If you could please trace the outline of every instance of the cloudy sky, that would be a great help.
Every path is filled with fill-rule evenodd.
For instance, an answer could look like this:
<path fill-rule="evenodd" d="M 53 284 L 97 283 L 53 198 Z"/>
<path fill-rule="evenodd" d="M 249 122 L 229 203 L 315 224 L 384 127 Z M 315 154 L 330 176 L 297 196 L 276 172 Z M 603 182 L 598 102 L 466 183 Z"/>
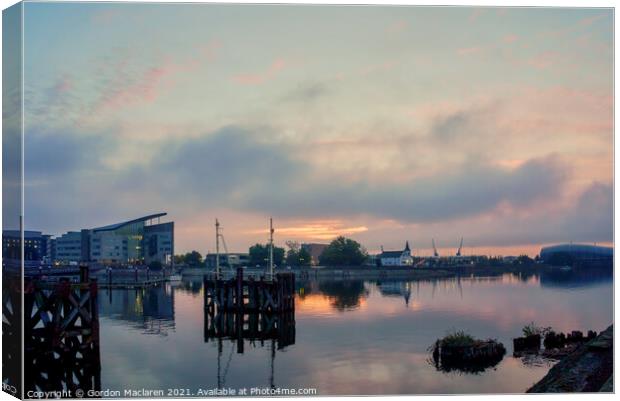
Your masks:
<path fill-rule="evenodd" d="M 25 134 L 26 228 L 59 234 L 67 230 L 99 226 L 164 210 L 176 224 L 177 251 L 214 249 L 213 219 L 219 217 L 230 250 L 243 251 L 252 243 L 266 240 L 268 217 L 274 216 L 277 240 L 326 242 L 337 235 L 347 235 L 363 243 L 367 249 L 402 248 L 405 239 L 412 242 L 415 254 L 429 254 L 433 237 L 443 253 L 453 252 L 463 236 L 466 253 L 536 253 L 541 244 L 565 241 L 609 243 L 613 238 L 612 10 L 600 9 L 455 8 L 103 4 L 25 4 Z"/>

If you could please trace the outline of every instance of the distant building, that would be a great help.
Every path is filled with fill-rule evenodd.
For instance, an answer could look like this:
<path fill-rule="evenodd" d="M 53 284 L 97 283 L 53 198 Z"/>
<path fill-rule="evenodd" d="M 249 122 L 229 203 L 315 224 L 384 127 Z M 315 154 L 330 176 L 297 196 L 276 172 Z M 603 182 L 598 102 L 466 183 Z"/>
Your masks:
<path fill-rule="evenodd" d="M 382 253 L 378 255 L 378 257 L 381 266 L 409 266 L 413 265 L 413 260 L 408 242 L 407 240 L 404 250 L 400 251 L 382 251 Z"/>
<path fill-rule="evenodd" d="M 369 254 L 367 257 L 365 262 L 364 265 L 369 266 L 378 266 L 380 262 L 379 258 L 377 257 L 380 255 L 373 254 Z"/>
<path fill-rule="evenodd" d="M 39 231 L 35 231 L 25 230 L 23 234 L 24 236 L 24 260 L 26 266 L 32 266 L 50 263 L 52 255 L 52 243 L 51 236 L 43 234 Z M 19 230 L 3 230 L 2 241 L 2 257 L 7 263 L 19 266 L 21 259 L 21 234 Z"/>
<path fill-rule="evenodd" d="M 540 258 L 543 262 L 547 263 L 567 257 L 572 261 L 584 264 L 593 263 L 613 263 L 613 248 L 586 244 L 560 244 L 541 248 Z"/>
<path fill-rule="evenodd" d="M 311 265 L 315 266 L 320 264 L 319 257 L 327 247 L 327 244 L 313 243 L 308 243 L 304 244 L 301 244 L 301 248 L 310 254 L 311 258 Z"/>
<path fill-rule="evenodd" d="M 55 257 L 54 261 L 60 264 L 67 264 L 73 262 L 78 262 L 88 260 L 88 258 L 85 259 L 82 250 L 86 245 L 85 239 L 83 237 L 81 232 L 74 231 L 70 231 L 55 239 Z"/>
<path fill-rule="evenodd" d="M 248 253 L 219 253 L 219 261 L 220 267 L 230 267 L 234 268 L 238 267 L 249 266 L 250 257 Z M 216 254 L 212 253 L 208 253 L 205 258 L 205 266 L 208 268 L 216 268 Z"/>
<path fill-rule="evenodd" d="M 174 222 L 159 223 L 159 219 L 167 213 L 159 213 L 127 221 L 96 228 L 68 232 L 55 239 L 55 261 L 60 264 L 65 264 L 73 262 L 95 262 L 105 264 L 149 264 L 153 262 L 159 262 L 163 264 L 171 264 L 174 252 Z"/>

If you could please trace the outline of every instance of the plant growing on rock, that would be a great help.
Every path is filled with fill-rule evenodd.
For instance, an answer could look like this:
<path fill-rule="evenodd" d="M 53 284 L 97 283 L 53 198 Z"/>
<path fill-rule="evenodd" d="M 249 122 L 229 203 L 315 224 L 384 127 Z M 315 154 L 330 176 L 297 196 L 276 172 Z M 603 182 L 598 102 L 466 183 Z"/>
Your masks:
<path fill-rule="evenodd" d="M 538 335 L 542 337 L 546 335 L 548 333 L 552 331 L 552 327 L 545 327 L 537 326 L 533 321 L 529 324 L 524 326 L 522 330 L 524 337 L 528 337 Z"/>

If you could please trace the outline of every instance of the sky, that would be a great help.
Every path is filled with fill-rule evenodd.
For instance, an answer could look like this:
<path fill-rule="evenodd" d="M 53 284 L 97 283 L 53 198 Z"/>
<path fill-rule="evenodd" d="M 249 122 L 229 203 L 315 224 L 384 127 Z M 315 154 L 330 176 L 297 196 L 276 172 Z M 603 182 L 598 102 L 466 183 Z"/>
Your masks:
<path fill-rule="evenodd" d="M 415 255 L 430 255 L 433 237 L 442 254 L 454 253 L 462 236 L 465 254 L 537 254 L 541 245 L 560 242 L 612 243 L 613 239 L 613 13 L 612 9 L 229 5 L 179 4 L 112 4 L 26 3 L 24 20 L 25 188 L 25 228 L 58 235 L 68 230 L 96 227 L 164 210 L 175 223 L 176 253 L 195 249 L 203 253 L 214 249 L 214 219 L 219 218 L 230 251 L 245 251 L 253 243 L 267 241 L 269 217 L 273 217 L 279 246 L 287 240 L 325 243 L 341 234 L 361 242 L 367 250 L 402 249 L 408 239 Z"/>

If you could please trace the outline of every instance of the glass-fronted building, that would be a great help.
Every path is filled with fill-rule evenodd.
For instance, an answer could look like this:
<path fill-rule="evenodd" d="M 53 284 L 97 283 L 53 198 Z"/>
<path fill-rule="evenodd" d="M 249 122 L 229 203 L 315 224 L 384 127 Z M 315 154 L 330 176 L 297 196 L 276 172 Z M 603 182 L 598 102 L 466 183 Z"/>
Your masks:
<path fill-rule="evenodd" d="M 160 218 L 166 215 L 166 213 L 158 213 L 127 221 L 91 229 L 86 229 L 79 232 L 68 232 L 56 240 L 56 246 L 57 262 L 63 264 L 74 262 L 91 262 L 109 265 L 131 265 L 150 264 L 155 261 L 165 265 L 172 263 L 174 251 L 174 222 L 160 223 Z"/>

